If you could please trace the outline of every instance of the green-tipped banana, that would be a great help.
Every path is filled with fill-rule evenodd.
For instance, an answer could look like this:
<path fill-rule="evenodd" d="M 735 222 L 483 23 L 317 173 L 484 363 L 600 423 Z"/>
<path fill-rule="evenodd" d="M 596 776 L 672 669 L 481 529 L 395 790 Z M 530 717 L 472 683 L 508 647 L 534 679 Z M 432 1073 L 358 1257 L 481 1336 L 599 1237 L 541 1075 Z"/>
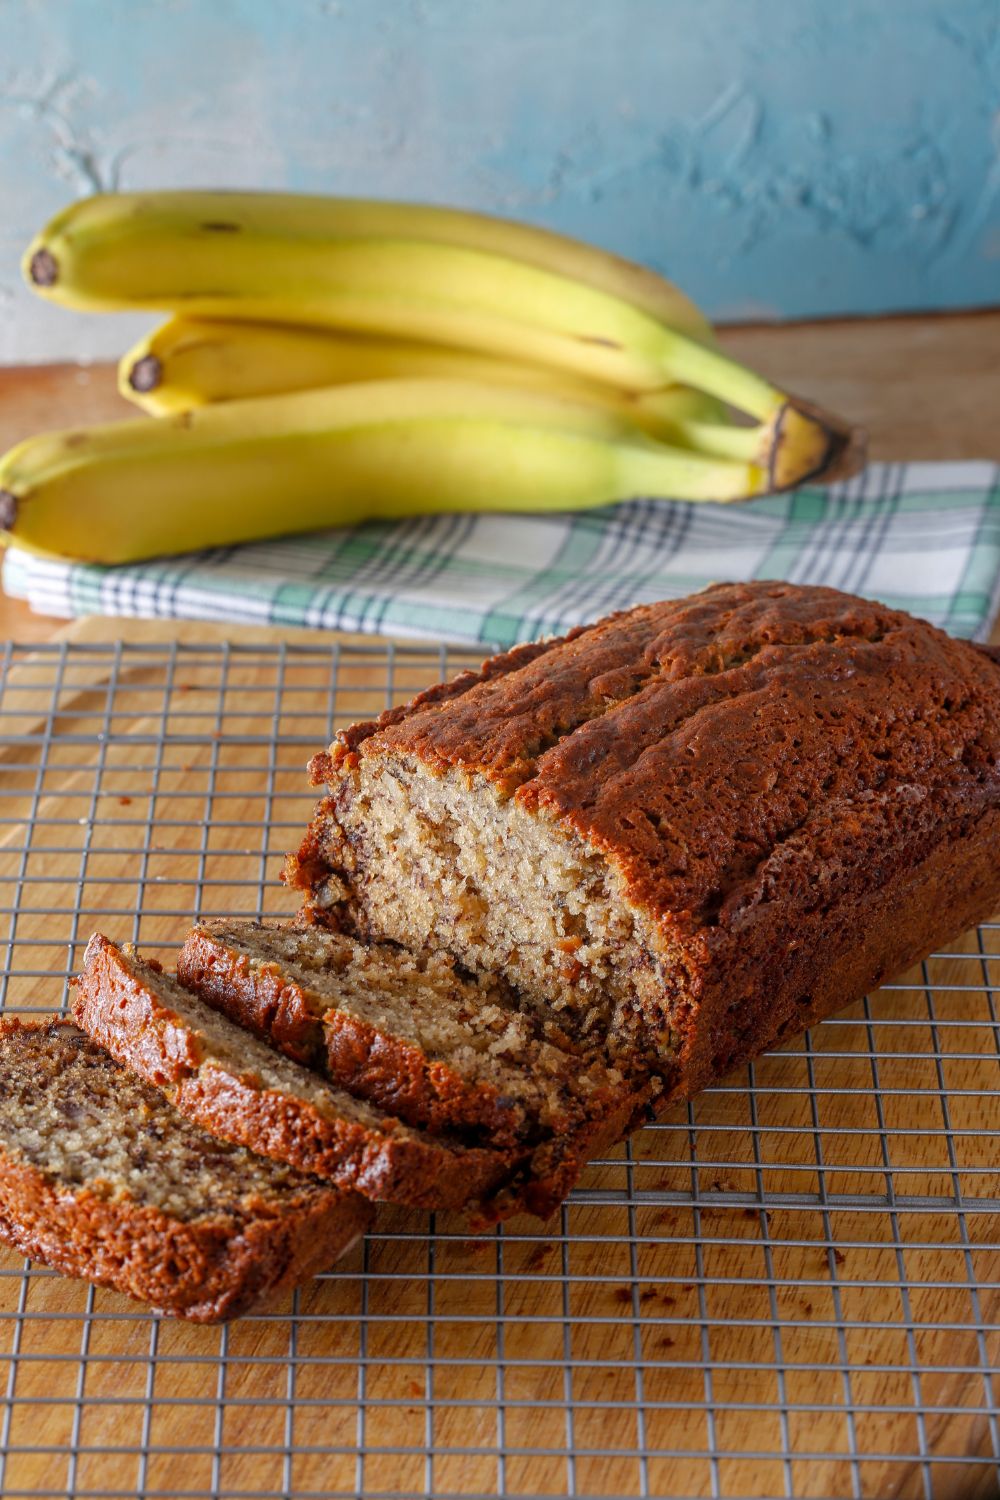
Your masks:
<path fill-rule="evenodd" d="M 649 435 L 680 445 L 740 458 L 757 451 L 748 429 L 727 424 L 718 401 L 683 386 L 642 393 L 625 392 L 536 365 L 521 364 L 446 346 L 284 325 L 175 317 L 138 342 L 118 363 L 118 387 L 121 395 L 151 415 L 163 416 L 210 404 L 345 384 L 384 380 L 426 378 L 468 381 L 523 389 L 608 409 Z"/>
<path fill-rule="evenodd" d="M 30 438 L 0 460 L 0 525 L 17 544 L 51 555 L 111 564 L 193 549 L 386 517 L 456 510 L 561 510 L 601 504 L 637 495 L 734 501 L 766 489 L 767 473 L 752 462 L 713 458 L 655 443 L 610 412 L 527 392 L 464 382 L 425 380 L 375 382 L 211 406 L 163 419 L 146 419 Z"/>
<path fill-rule="evenodd" d="M 192 316 L 313 325 L 452 346 L 546 367 L 625 390 L 651 391 L 674 385 L 692 386 L 756 419 L 772 483 L 784 486 L 841 469 L 854 437 L 843 425 L 796 401 L 712 347 L 704 322 L 669 284 L 594 250 L 521 226 L 473 215 L 404 205 L 266 194 L 177 192 L 99 196 L 71 205 L 32 243 L 25 256 L 25 274 L 37 291 L 70 307 L 93 310 L 166 309 Z"/>

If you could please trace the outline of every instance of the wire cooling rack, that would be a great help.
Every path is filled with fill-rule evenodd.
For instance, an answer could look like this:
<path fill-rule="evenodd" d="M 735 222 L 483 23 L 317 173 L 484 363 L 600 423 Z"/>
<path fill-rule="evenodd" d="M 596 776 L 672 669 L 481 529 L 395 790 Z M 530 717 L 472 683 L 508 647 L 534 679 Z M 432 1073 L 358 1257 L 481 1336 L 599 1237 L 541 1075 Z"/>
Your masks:
<path fill-rule="evenodd" d="M 222 1329 L 186 1327 L 0 1251 L 0 1492 L 3 1496 L 102 1497 L 510 1496 L 963 1497 L 997 1493 L 1000 1326 L 1000 1018 L 991 984 L 1000 984 L 1000 922 L 990 922 L 876 995 L 696 1099 L 592 1167 L 552 1224 L 522 1219 L 473 1238 L 459 1218 L 384 1210 L 362 1248 L 278 1308 Z M 0 1002 L 19 1013 L 63 1008 L 88 935 L 95 926 L 169 961 L 193 913 L 281 915 L 290 909 L 277 872 L 313 804 L 302 765 L 335 729 L 470 663 L 466 654 L 416 648 L 180 645 L 162 640 L 7 649 L 0 693 L 0 927 L 6 955 Z"/>

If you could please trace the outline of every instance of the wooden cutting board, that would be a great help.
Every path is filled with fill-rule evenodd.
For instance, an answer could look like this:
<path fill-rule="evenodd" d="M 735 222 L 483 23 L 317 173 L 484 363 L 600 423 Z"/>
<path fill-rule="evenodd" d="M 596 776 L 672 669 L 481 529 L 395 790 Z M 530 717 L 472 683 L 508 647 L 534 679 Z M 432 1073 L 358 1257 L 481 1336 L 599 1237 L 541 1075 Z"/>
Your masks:
<path fill-rule="evenodd" d="M 385 1209 L 366 1248 L 272 1314 L 219 1331 L 151 1319 L 122 1297 L 35 1271 L 10 1252 L 0 1258 L 0 1379 L 6 1379 L 4 1494 L 354 1493 L 563 1494 L 670 1495 L 850 1495 L 917 1497 L 927 1492 L 919 1452 L 942 1458 L 927 1470 L 935 1498 L 994 1495 L 991 1437 L 981 1365 L 1000 1356 L 997 1033 L 982 983 L 1000 979 L 1000 931 L 984 932 L 985 959 L 974 935 L 876 998 L 786 1049 L 746 1070 L 589 1171 L 574 1201 L 548 1227 L 520 1218 L 496 1238 L 439 1214 L 432 1237 L 427 1216 Z M 3 729 L 22 738 L 0 750 L 0 905 L 10 914 L 11 1008 L 57 1005 L 92 927 L 129 939 L 140 907 L 143 946 L 168 958 L 194 909 L 255 911 L 261 868 L 270 881 L 309 804 L 302 744 L 267 746 L 272 723 L 291 739 L 316 733 L 325 657 L 303 667 L 248 649 L 228 661 L 224 713 L 212 716 L 221 681 L 213 646 L 332 645 L 329 633 L 90 619 L 64 629 L 63 691 L 53 700 L 55 653 L 16 661 L 8 676 Z M 385 707 L 385 687 L 350 649 L 369 638 L 343 636 L 339 689 L 354 718 Z M 404 696 L 435 676 L 431 657 L 412 664 L 400 654 L 395 677 Z M 167 684 L 162 648 L 171 641 L 206 649 L 177 663 Z M 92 648 L 111 639 L 149 649 L 117 660 Z M 269 886 L 266 910 L 289 911 L 288 895 Z M 971 1212 L 955 1213 L 958 1189 Z"/>

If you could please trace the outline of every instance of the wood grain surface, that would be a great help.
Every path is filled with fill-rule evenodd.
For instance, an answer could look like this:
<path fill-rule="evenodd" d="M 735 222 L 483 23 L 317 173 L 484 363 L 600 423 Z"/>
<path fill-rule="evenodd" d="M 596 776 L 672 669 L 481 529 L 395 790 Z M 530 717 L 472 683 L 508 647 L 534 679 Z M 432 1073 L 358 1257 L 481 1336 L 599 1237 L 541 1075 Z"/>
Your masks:
<path fill-rule="evenodd" d="M 1000 931 L 985 930 L 857 1007 L 710 1093 L 589 1170 L 577 1198 L 548 1226 L 518 1219 L 497 1239 L 451 1219 L 384 1210 L 366 1248 L 280 1309 L 222 1332 L 151 1320 L 120 1296 L 33 1272 L 12 1254 L 0 1257 L 0 1438 L 6 1457 L 0 1493 L 46 1495 L 524 1494 L 943 1497 L 995 1495 L 991 1450 L 988 1370 L 1000 1362 L 1000 1214 L 996 1213 L 997 1027 L 983 982 L 1000 983 Z M 193 910 L 286 913 L 290 901 L 274 882 L 280 858 L 309 811 L 304 742 L 323 743 L 332 707 L 347 719 L 381 708 L 393 696 L 377 657 L 342 660 L 332 705 L 328 651 L 302 665 L 251 650 L 292 640 L 331 648 L 332 636 L 185 623 L 81 621 L 66 628 L 2 600 L 0 632 L 68 644 L 59 684 L 57 654 L 16 655 L 2 704 L 8 743 L 1 758 L 0 895 L 9 967 L 23 976 L 4 988 L 9 1008 L 58 1007 L 93 925 L 169 960 Z M 1000 314 L 732 332 L 726 340 L 738 354 L 870 426 L 874 457 L 1000 457 Z M 117 403 L 107 370 L 0 371 L 0 443 L 36 429 L 111 416 Z M 395 697 L 436 678 L 436 657 L 396 662 Z M 227 659 L 183 650 L 229 640 L 246 649 Z M 108 658 L 108 640 L 149 648 Z M 165 669 L 163 648 L 173 642 L 183 654 Z M 956 1192 L 974 1211 L 956 1214 Z"/>

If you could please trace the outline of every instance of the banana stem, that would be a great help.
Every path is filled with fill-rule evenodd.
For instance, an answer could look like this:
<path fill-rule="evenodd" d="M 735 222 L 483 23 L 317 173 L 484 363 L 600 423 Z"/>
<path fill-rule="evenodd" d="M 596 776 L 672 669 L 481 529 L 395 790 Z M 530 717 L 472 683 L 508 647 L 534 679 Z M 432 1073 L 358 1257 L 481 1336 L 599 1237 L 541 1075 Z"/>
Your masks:
<path fill-rule="evenodd" d="M 630 444 L 619 449 L 619 475 L 621 494 L 674 499 L 720 501 L 745 499 L 764 492 L 767 487 L 767 471 L 754 462 L 737 461 L 650 442 L 645 444 Z"/>
<path fill-rule="evenodd" d="M 668 371 L 670 379 L 695 387 L 764 422 L 773 419 L 786 400 L 786 396 L 761 377 L 716 350 L 678 335 L 671 335 L 668 353 Z"/>
<path fill-rule="evenodd" d="M 688 445 L 703 454 L 750 463 L 759 462 L 762 456 L 766 457 L 768 442 L 768 431 L 763 425 L 739 426 L 734 424 L 687 421 L 680 425 L 680 434 Z"/>

